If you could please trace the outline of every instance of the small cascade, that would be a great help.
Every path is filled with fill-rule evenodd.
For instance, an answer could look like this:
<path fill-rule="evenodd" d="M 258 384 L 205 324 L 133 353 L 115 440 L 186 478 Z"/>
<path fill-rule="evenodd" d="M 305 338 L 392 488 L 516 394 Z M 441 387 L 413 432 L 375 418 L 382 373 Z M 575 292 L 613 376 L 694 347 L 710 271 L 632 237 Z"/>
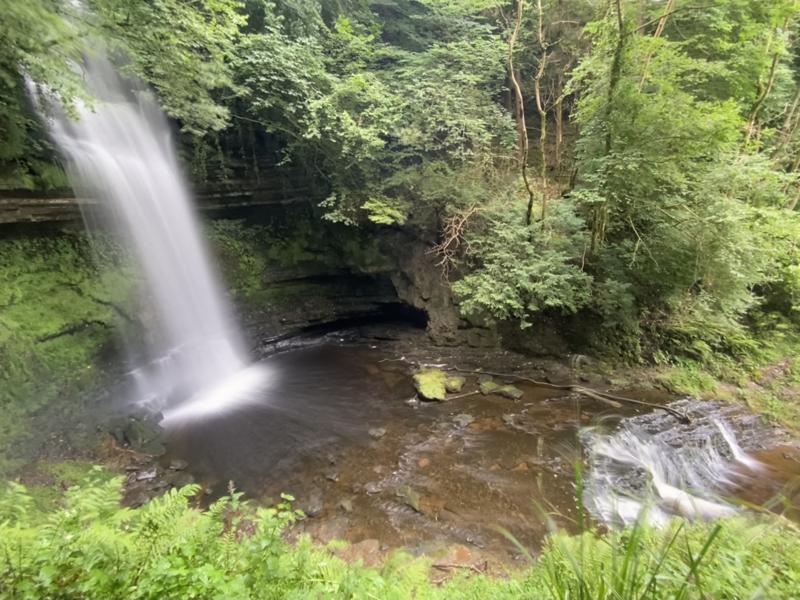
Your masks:
<path fill-rule="evenodd" d="M 615 525 L 630 524 L 643 516 L 654 525 L 664 524 L 675 515 L 692 520 L 708 520 L 731 516 L 740 509 L 728 499 L 746 478 L 757 476 L 766 467 L 745 451 L 734 433 L 732 422 L 754 448 L 767 439 L 771 431 L 748 416 L 739 414 L 722 404 L 684 400 L 674 404 L 676 408 L 691 416 L 692 423 L 684 426 L 662 411 L 622 420 L 614 433 L 604 433 L 597 429 L 586 429 L 581 437 L 587 450 L 589 469 L 585 480 L 584 504 L 602 522 Z"/>
<path fill-rule="evenodd" d="M 148 350 L 149 362 L 133 372 L 136 400 L 164 413 L 165 426 L 190 418 L 206 416 L 252 397 L 264 379 L 263 367 L 247 367 L 247 356 L 241 334 L 236 327 L 207 250 L 171 138 L 170 127 L 149 90 L 118 76 L 107 59 L 92 57 L 83 66 L 89 88 L 98 103 L 95 107 L 78 106 L 79 119 L 71 119 L 58 109 L 49 123 L 53 138 L 66 157 L 68 172 L 77 194 L 96 199 L 105 206 L 112 225 L 129 245 L 141 268 L 150 300 L 154 306 L 153 330 Z M 36 85 L 31 86 L 41 106 L 43 93 Z"/>

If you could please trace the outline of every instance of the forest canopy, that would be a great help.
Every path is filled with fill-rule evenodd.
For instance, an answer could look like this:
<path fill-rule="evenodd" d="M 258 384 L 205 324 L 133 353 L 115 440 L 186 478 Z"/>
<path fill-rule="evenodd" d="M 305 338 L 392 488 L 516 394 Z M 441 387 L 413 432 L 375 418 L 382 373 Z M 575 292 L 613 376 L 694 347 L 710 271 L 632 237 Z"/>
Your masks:
<path fill-rule="evenodd" d="M 635 361 L 743 359 L 796 332 L 800 305 L 800 183 L 800 77 L 797 44 L 799 2 L 795 0 L 510 0 L 233 0 L 157 1 L 87 0 L 82 5 L 54 0 L 0 0 L 0 187 L 45 189 L 65 185 L 63 172 L 26 95 L 26 79 L 55 90 L 70 107 L 90 100 L 78 68 L 83 54 L 105 48 L 123 70 L 149 84 L 180 132 L 182 151 L 195 178 L 223 176 L 232 163 L 249 164 L 265 153 L 306 173 L 315 186 L 319 217 L 357 227 L 402 227 L 426 241 L 465 318 L 478 322 L 509 322 L 524 328 L 546 317 L 591 323 L 585 342 L 597 353 Z"/>

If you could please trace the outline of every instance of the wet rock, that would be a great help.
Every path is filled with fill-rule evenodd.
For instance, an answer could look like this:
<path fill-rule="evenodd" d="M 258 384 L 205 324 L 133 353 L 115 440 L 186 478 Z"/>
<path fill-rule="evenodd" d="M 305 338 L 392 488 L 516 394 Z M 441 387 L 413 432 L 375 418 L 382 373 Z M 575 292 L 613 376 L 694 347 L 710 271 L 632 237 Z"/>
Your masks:
<path fill-rule="evenodd" d="M 379 428 L 371 428 L 368 432 L 370 436 L 374 439 L 379 439 L 383 437 L 386 433 L 386 429 L 381 427 Z"/>
<path fill-rule="evenodd" d="M 325 474 L 326 481 L 327 480 L 335 483 L 339 481 L 339 476 L 338 472 L 334 471 L 327 471 Z"/>
<path fill-rule="evenodd" d="M 479 385 L 479 390 L 481 394 L 486 395 L 492 394 L 502 387 L 491 379 L 486 379 L 481 381 Z"/>
<path fill-rule="evenodd" d="M 298 503 L 298 507 L 309 517 L 313 517 L 322 512 L 324 505 L 322 493 L 318 490 L 313 490 Z"/>
<path fill-rule="evenodd" d="M 409 486 L 404 486 L 398 490 L 397 494 L 403 503 L 410 507 L 417 512 L 422 512 L 421 507 L 421 495 Z"/>
<path fill-rule="evenodd" d="M 364 486 L 364 490 L 368 495 L 372 495 L 380 493 L 382 489 L 379 483 L 375 482 L 369 482 Z"/>
<path fill-rule="evenodd" d="M 142 506 L 147 503 L 151 499 L 151 495 L 146 491 L 142 490 L 135 493 L 131 495 L 128 499 L 128 504 L 133 508 L 137 508 Z"/>
<path fill-rule="evenodd" d="M 156 467 L 137 473 L 136 477 L 136 481 L 150 481 L 155 480 L 158 474 L 158 471 Z"/>
<path fill-rule="evenodd" d="M 419 511 L 426 516 L 437 520 L 444 509 L 446 504 L 444 500 L 440 498 L 428 496 L 424 496 L 420 498 L 419 507 Z"/>
<path fill-rule="evenodd" d="M 424 469 L 430 466 L 431 462 L 429 458 L 425 457 L 424 457 L 420 459 L 419 459 L 417 464 L 419 468 Z"/>
<path fill-rule="evenodd" d="M 468 426 L 475 420 L 473 416 L 465 413 L 462 413 L 455 416 L 453 420 L 459 427 L 464 428 Z"/>
<path fill-rule="evenodd" d="M 484 395 L 488 395 L 492 394 L 501 396 L 509 399 L 516 400 L 520 399 L 523 395 L 522 390 L 510 384 L 501 385 L 491 380 L 487 380 L 480 383 L 479 390 Z"/>
<path fill-rule="evenodd" d="M 464 386 L 466 382 L 466 378 L 462 376 L 448 376 L 445 381 L 445 388 L 447 392 L 452 393 L 456 393 L 461 391 Z"/>
<path fill-rule="evenodd" d="M 353 503 L 351 498 L 344 498 L 338 503 L 338 507 L 342 510 L 347 513 L 351 513 L 353 510 Z"/>
<path fill-rule="evenodd" d="M 527 463 L 525 462 L 521 462 L 511 469 L 511 471 L 516 472 L 525 472 L 529 471 L 529 467 Z"/>
<path fill-rule="evenodd" d="M 433 401 L 445 401 L 447 392 L 446 387 L 447 375 L 439 369 L 432 369 L 428 368 L 421 371 L 413 375 L 414 384 L 420 397 Z"/>
<path fill-rule="evenodd" d="M 158 425 L 163 416 L 157 412 L 149 412 L 143 409 L 138 409 L 136 414 L 121 416 L 111 420 L 106 426 L 107 430 L 120 446 L 131 448 L 142 453 L 158 456 L 163 454 L 166 449 L 163 443 L 163 429 Z"/>
<path fill-rule="evenodd" d="M 503 422 L 508 426 L 512 428 L 516 427 L 515 426 L 515 415 L 511 414 L 503 414 L 502 417 Z"/>
<path fill-rule="evenodd" d="M 174 459 L 170 462 L 169 469 L 175 471 L 180 471 L 185 470 L 188 466 L 187 461 L 180 459 Z"/>
<path fill-rule="evenodd" d="M 181 488 L 194 483 L 194 478 L 188 473 L 181 471 L 167 477 L 166 480 L 169 484 L 176 488 Z"/>

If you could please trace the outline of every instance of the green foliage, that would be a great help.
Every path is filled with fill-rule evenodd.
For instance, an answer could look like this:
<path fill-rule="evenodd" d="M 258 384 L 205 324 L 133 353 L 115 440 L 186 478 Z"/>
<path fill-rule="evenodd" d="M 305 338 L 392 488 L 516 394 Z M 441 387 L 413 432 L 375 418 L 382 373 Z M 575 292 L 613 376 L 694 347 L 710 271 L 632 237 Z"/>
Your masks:
<path fill-rule="evenodd" d="M 99 31 L 131 60 L 128 70 L 153 85 L 158 93 L 164 111 L 181 122 L 185 131 L 197 135 L 223 128 L 227 123 L 229 116 L 228 109 L 215 97 L 218 91 L 230 92 L 233 86 L 230 64 L 233 57 L 233 48 L 245 19 L 240 13 L 241 3 L 237 0 L 198 0 L 188 3 L 177 0 L 161 0 L 157 2 L 130 2 L 126 0 L 92 0 L 88 3 L 98 17 Z"/>
<path fill-rule="evenodd" d="M 54 237 L 35 237 L 0 240 L 0 407 L 0 445 L 7 447 L 12 439 L 24 431 L 27 416 L 56 399 L 67 399 L 97 383 L 102 378 L 97 359 L 115 337 L 114 330 L 124 324 L 121 314 L 134 315 L 131 293 L 136 277 L 125 255 L 112 239 L 98 239 L 91 249 L 85 235 L 63 235 Z"/>
<path fill-rule="evenodd" d="M 554 533 L 531 568 L 500 580 L 481 575 L 462 574 L 441 586 L 428 581 L 429 562 L 400 554 L 391 555 L 380 568 L 368 569 L 359 564 L 347 564 L 335 556 L 335 547 L 315 547 L 305 538 L 290 547 L 281 534 L 301 514 L 291 509 L 289 495 L 273 508 L 258 508 L 247 503 L 234 491 L 202 511 L 190 505 L 197 486 L 174 490 L 136 510 L 119 508 L 119 479 L 108 480 L 100 471 L 90 473 L 83 484 L 69 489 L 56 507 L 44 513 L 37 511 L 25 487 L 11 483 L 0 497 L 0 598 L 237 598 L 244 599 L 329 598 L 443 599 L 456 600 L 533 598 L 551 600 L 575 597 L 596 600 L 625 598 L 680 599 L 769 597 L 777 600 L 793 598 L 800 581 L 800 535 L 775 523 L 731 519 L 715 525 L 688 525 L 678 519 L 661 531 L 641 525 L 605 535 L 590 530 L 578 536 Z"/>
<path fill-rule="evenodd" d="M 23 72 L 36 81 L 44 83 L 67 100 L 86 97 L 79 74 L 69 67 L 69 61 L 78 59 L 83 46 L 79 38 L 83 32 L 81 24 L 74 20 L 74 6 L 54 0 L 32 0 L 24 2 L 13 0 L 1 0 L 0 6 L 0 100 L 0 188 L 41 186 L 50 188 L 53 183 L 63 183 L 63 177 L 53 177 L 53 167 L 48 163 L 49 149 L 40 132 L 38 123 L 28 110 Z"/>
<path fill-rule="evenodd" d="M 403 224 L 417 211 L 431 211 L 424 194 L 427 180 L 423 173 L 434 163 L 456 176 L 464 169 L 494 169 L 498 147 L 507 150 L 513 135 L 510 118 L 491 98 L 502 91 L 504 47 L 499 35 L 482 25 L 484 18 L 475 7 L 455 19 L 460 27 L 467 27 L 476 35 L 432 38 L 413 50 L 393 44 L 382 31 L 385 21 L 339 17 L 330 27 L 320 24 L 315 34 L 296 35 L 294 23 L 280 14 L 277 5 L 266 5 L 257 27 L 250 31 L 243 44 L 236 67 L 239 82 L 246 91 L 242 107 L 254 121 L 285 140 L 285 159 L 303 166 L 328 194 L 322 205 L 329 220 L 353 225 L 366 218 L 378 224 Z M 425 7 L 417 6 L 429 20 L 449 13 L 436 2 Z M 425 30 L 424 20 L 409 19 L 408 28 Z M 430 219 L 417 219 L 430 227 Z"/>
<path fill-rule="evenodd" d="M 549 223 L 545 228 L 525 226 L 521 211 L 507 211 L 488 217 L 485 231 L 469 234 L 466 241 L 469 245 L 468 257 L 473 263 L 469 273 L 454 284 L 453 288 L 460 302 L 460 309 L 464 314 L 476 316 L 486 315 L 503 320 L 517 319 L 525 328 L 538 313 L 555 310 L 567 314 L 576 312 L 589 302 L 592 279 L 573 259 L 583 243 L 580 230 L 581 220 L 574 215 L 566 201 L 557 205 Z"/>
<path fill-rule="evenodd" d="M 51 0 L 1 0 L 0 5 L 0 109 L 0 188 L 37 188 L 66 187 L 66 180 L 60 168 L 53 166 L 53 152 L 26 97 L 24 76 L 58 94 L 68 112 L 72 112 L 76 101 L 91 102 L 79 67 L 84 53 L 95 52 L 98 45 L 105 45 L 124 57 L 121 61 L 126 71 L 151 84 L 156 90 L 167 114 L 180 121 L 187 133 L 201 136 L 227 126 L 230 111 L 218 98 L 220 92 L 231 93 L 234 89 L 230 67 L 234 45 L 244 21 L 239 0 L 200 0 L 190 3 L 174 0 L 154 2 L 109 0 L 91 0 L 86 8 L 74 3 Z"/>

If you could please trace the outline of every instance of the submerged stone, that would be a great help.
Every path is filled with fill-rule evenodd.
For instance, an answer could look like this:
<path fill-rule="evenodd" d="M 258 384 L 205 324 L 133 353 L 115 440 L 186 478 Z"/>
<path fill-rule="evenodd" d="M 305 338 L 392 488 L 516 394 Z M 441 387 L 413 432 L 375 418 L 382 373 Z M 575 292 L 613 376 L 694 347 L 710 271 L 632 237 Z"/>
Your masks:
<path fill-rule="evenodd" d="M 447 390 L 446 387 L 447 377 L 445 373 L 438 369 L 424 369 L 414 375 L 413 378 L 415 386 L 420 396 L 426 400 L 445 401 Z"/>
<path fill-rule="evenodd" d="M 398 490 L 398 495 L 403 502 L 405 504 L 417 512 L 421 512 L 421 497 L 419 493 L 409 486 L 405 486 Z"/>
<path fill-rule="evenodd" d="M 494 392 L 499 395 L 513 400 L 519 400 L 523 395 L 523 391 L 516 387 L 512 385 L 504 385 Z"/>
<path fill-rule="evenodd" d="M 473 416 L 469 414 L 464 413 L 456 415 L 453 419 L 456 424 L 463 428 L 468 426 L 475 420 Z"/>
<path fill-rule="evenodd" d="M 479 391 L 484 395 L 495 394 L 509 399 L 516 400 L 520 399 L 523 395 L 523 391 L 511 384 L 501 385 L 491 380 L 485 380 L 480 383 Z"/>
<path fill-rule="evenodd" d="M 386 433 L 386 429 L 381 427 L 382 428 L 372 428 L 368 430 L 369 436 L 375 439 L 379 439 L 383 437 Z"/>
<path fill-rule="evenodd" d="M 481 381 L 479 386 L 479 390 L 483 395 L 487 395 L 495 393 L 501 386 L 497 384 L 497 383 L 490 379 L 486 379 Z"/>

